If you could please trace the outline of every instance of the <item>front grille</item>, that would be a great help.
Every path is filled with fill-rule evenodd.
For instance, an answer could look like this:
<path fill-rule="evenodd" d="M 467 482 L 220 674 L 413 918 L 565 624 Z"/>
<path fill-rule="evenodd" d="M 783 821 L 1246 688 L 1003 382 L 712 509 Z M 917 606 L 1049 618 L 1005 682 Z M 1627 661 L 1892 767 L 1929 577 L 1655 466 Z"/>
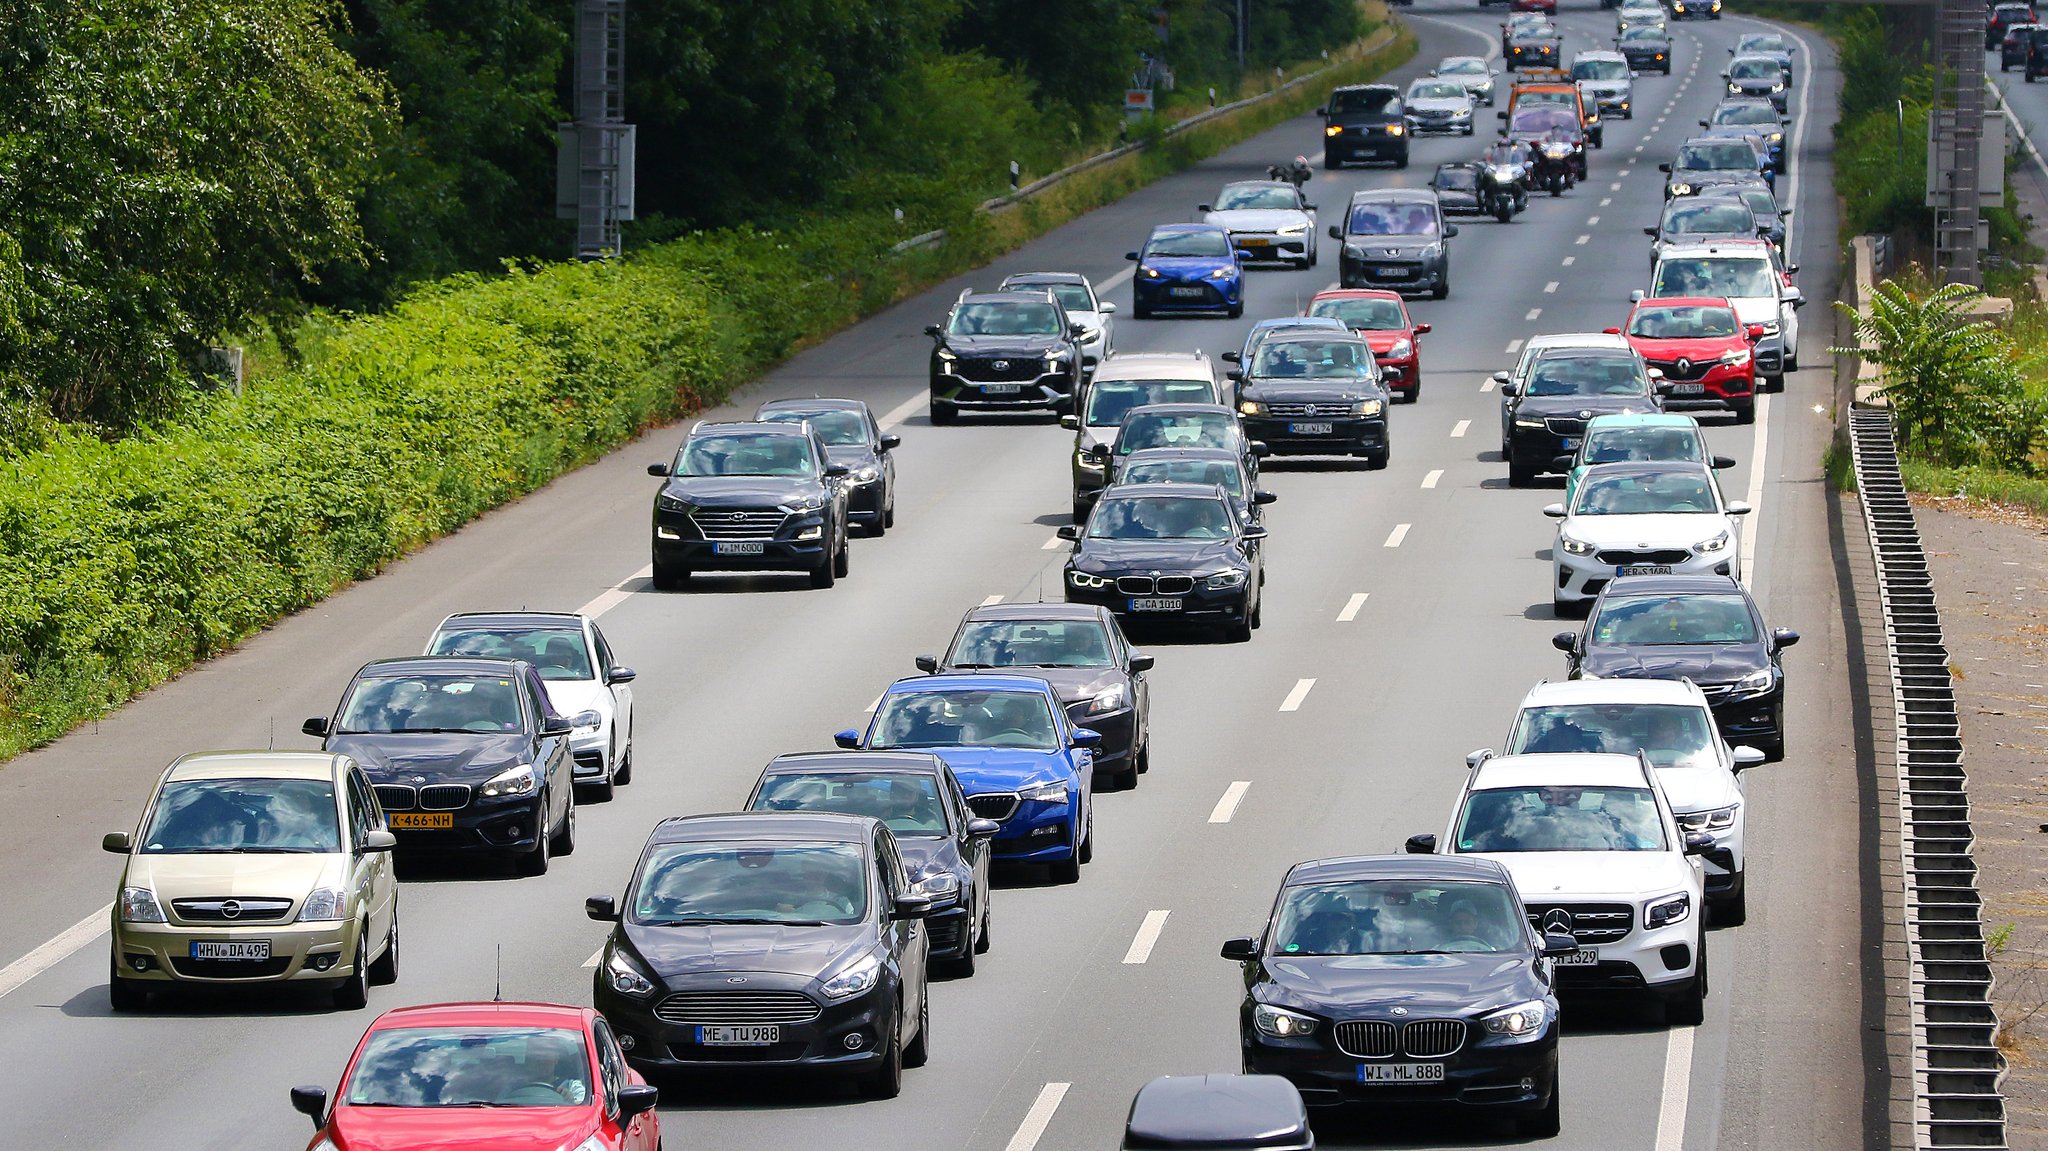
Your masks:
<path fill-rule="evenodd" d="M 1528 905 L 1529 921 L 1541 932 L 1545 917 L 1556 911 L 1563 911 L 1571 916 L 1571 932 L 1580 945 L 1597 945 L 1619 941 L 1629 934 L 1633 926 L 1633 907 L 1628 904 L 1558 904 Z"/>
<path fill-rule="evenodd" d="M 419 800 L 422 810 L 452 811 L 467 807 L 470 801 L 471 789 L 470 785 L 430 785 L 420 789 Z"/>
<path fill-rule="evenodd" d="M 1014 793 L 986 793 L 967 796 L 967 803 L 977 818 L 989 819 L 1000 823 L 1011 817 L 1019 805 L 1019 797 Z"/>
<path fill-rule="evenodd" d="M 1421 1020 L 1408 1022 L 1402 1030 L 1402 1046 L 1406 1055 L 1415 1058 L 1431 1059 L 1449 1056 L 1461 1048 L 1466 1038 L 1466 1025 L 1460 1020 Z"/>
<path fill-rule="evenodd" d="M 1267 404 L 1267 414 L 1278 417 L 1349 417 L 1353 411 L 1353 405 L 1348 403 L 1282 402 Z"/>
<path fill-rule="evenodd" d="M 416 789 L 408 785 L 392 784 L 378 784 L 373 787 L 379 804 L 386 812 L 397 811 L 405 811 L 413 809 L 417 799 Z"/>
<path fill-rule="evenodd" d="M 294 902 L 289 899 L 260 898 L 254 899 L 229 898 L 207 899 L 174 899 L 171 904 L 179 919 L 189 922 L 260 922 L 281 920 L 288 914 Z"/>
<path fill-rule="evenodd" d="M 1584 433 L 1586 426 L 1586 420 L 1574 417 L 1550 417 L 1546 419 L 1547 430 L 1554 434 L 1564 436 L 1576 436 Z"/>
<path fill-rule="evenodd" d="M 175 973 L 186 978 L 217 979 L 254 979 L 273 978 L 283 974 L 293 961 L 291 956 L 275 956 L 266 960 L 243 960 L 199 959 L 173 955 L 169 960 Z"/>
<path fill-rule="evenodd" d="M 703 538 L 710 540 L 772 539 L 789 514 L 778 508 L 764 509 L 732 509 L 700 510 L 693 514 L 692 521 Z"/>
<path fill-rule="evenodd" d="M 1036 380 L 1045 370 L 1043 357 L 1034 356 L 1004 357 L 961 359 L 955 364 L 954 375 L 967 380 L 1007 382 Z"/>
<path fill-rule="evenodd" d="M 725 1025 L 786 1024 L 806 1023 L 817 1018 L 821 1012 L 819 1006 L 805 994 L 791 991 L 735 992 L 725 991 L 672 993 L 655 1007 L 654 1014 L 665 1022 L 680 1024 Z"/>
<path fill-rule="evenodd" d="M 1398 1054 L 1417 1059 L 1435 1059 L 1447 1057 L 1462 1048 L 1466 1037 L 1466 1024 L 1459 1020 L 1418 1020 L 1401 1023 L 1374 1020 L 1340 1022 L 1334 1029 L 1335 1042 L 1342 1052 L 1355 1058 L 1379 1059 L 1390 1058 Z"/>
<path fill-rule="evenodd" d="M 1719 360 L 1713 357 L 1697 361 L 1689 361 L 1686 367 L 1682 369 L 1676 360 L 1647 360 L 1647 365 L 1663 372 L 1666 380 L 1674 382 L 1690 382 L 1704 379 L 1711 371 L 1719 365 Z"/>
<path fill-rule="evenodd" d="M 1338 1023 L 1334 1030 L 1335 1042 L 1342 1052 L 1355 1058 L 1389 1058 L 1398 1050 L 1395 1024 L 1382 1021 L 1348 1021 Z"/>
<path fill-rule="evenodd" d="M 1596 557 L 1600 563 L 1617 566 L 1640 565 L 1673 565 L 1681 563 L 1690 558 L 1691 553 L 1684 549 L 1608 549 L 1597 552 Z"/>
<path fill-rule="evenodd" d="M 1120 594 L 1131 596 L 1143 596 L 1156 594 L 1171 595 L 1184 595 L 1193 590 L 1194 578 L 1187 576 L 1124 576 L 1117 579 L 1117 589 Z"/>

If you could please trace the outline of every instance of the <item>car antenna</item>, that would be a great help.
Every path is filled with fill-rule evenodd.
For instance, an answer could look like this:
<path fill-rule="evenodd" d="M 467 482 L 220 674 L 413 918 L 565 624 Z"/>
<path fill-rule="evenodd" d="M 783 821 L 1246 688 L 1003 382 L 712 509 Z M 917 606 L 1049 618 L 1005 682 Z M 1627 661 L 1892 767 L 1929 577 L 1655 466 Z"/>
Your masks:
<path fill-rule="evenodd" d="M 1043 568 L 1037 574 L 1037 579 L 1036 602 L 1043 604 Z"/>
<path fill-rule="evenodd" d="M 272 714 L 268 719 L 267 750 L 275 750 L 274 739 L 275 718 Z"/>
<path fill-rule="evenodd" d="M 496 975 L 493 998 L 493 1003 L 502 1002 L 502 942 L 496 945 Z"/>

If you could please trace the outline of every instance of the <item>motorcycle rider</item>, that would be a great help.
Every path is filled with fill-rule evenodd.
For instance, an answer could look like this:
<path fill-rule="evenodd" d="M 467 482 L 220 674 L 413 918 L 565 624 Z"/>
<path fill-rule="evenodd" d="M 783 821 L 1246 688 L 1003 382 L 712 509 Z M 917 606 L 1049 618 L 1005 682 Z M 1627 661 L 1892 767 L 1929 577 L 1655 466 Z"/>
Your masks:
<path fill-rule="evenodd" d="M 1521 140 L 1503 139 L 1488 148 L 1481 158 L 1480 198 L 1482 212 L 1494 215 L 1504 222 L 1514 214 L 1527 209 L 1532 159 L 1528 145 Z"/>

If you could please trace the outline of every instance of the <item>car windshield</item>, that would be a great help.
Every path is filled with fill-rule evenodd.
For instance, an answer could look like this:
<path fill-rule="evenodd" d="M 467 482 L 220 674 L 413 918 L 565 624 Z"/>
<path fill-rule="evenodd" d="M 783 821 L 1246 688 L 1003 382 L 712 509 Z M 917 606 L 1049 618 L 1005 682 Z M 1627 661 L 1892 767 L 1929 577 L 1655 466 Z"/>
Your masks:
<path fill-rule="evenodd" d="M 1475 168 L 1459 166 L 1461 167 L 1440 167 L 1434 175 L 1433 184 L 1437 189 L 1468 191 L 1475 189 L 1478 183 L 1478 173 Z"/>
<path fill-rule="evenodd" d="M 1216 210 L 1265 209 L 1295 210 L 1299 208 L 1298 196 L 1292 187 L 1255 184 L 1226 185 L 1213 205 Z"/>
<path fill-rule="evenodd" d="M 1627 646 L 1674 646 L 1750 644 L 1759 642 L 1758 629 L 1745 598 L 1734 594 L 1689 593 L 1682 595 L 1667 595 L 1609 598 L 1590 627 L 1593 644 Z"/>
<path fill-rule="evenodd" d="M 1639 308 L 1631 321 L 1628 334 L 1636 337 L 1654 339 L 1692 339 L 1734 337 L 1740 330 L 1735 314 L 1730 308 L 1704 305 L 1676 305 Z"/>
<path fill-rule="evenodd" d="M 1145 253 L 1147 257 L 1229 258 L 1233 252 L 1225 234 L 1219 231 L 1191 231 L 1156 235 L 1148 242 Z"/>
<path fill-rule="evenodd" d="M 1436 215 L 1432 209 L 1420 203 L 1368 202 L 1354 205 L 1350 213 L 1348 232 L 1359 235 L 1432 235 L 1438 230 Z"/>
<path fill-rule="evenodd" d="M 950 332 L 962 335 L 1056 335 L 1061 333 L 1060 313 L 1051 303 L 1040 300 L 1019 299 L 1012 301 L 992 301 L 963 303 L 955 309 L 950 322 Z"/>
<path fill-rule="evenodd" d="M 1101 500 L 1088 522 L 1087 538 L 1114 540 L 1223 540 L 1231 536 L 1231 519 L 1227 508 L 1221 501 L 1209 498 L 1176 496 L 1164 497 L 1130 496 Z"/>
<path fill-rule="evenodd" d="M 713 434 L 691 436 L 680 454 L 676 474 L 687 477 L 752 476 L 809 476 L 816 473 L 811 451 L 806 438 L 792 434 L 748 433 Z"/>
<path fill-rule="evenodd" d="M 735 923 L 803 925 L 860 923 L 867 908 L 867 875 L 860 847 L 851 843 L 766 841 L 751 843 L 658 843 L 649 847 L 631 898 L 630 919 L 639 925 L 677 925 Z"/>
<path fill-rule="evenodd" d="M 1789 45 L 1781 35 L 1774 33 L 1754 33 L 1745 36 L 1738 40 L 1736 48 L 1739 53 L 1758 52 L 1789 52 Z"/>
<path fill-rule="evenodd" d="M 1360 330 L 1398 330 L 1407 328 L 1409 322 L 1399 300 L 1380 298 L 1336 298 L 1313 301 L 1310 307 L 1310 315 L 1337 319 L 1347 327 Z"/>
<path fill-rule="evenodd" d="M 1749 235 L 1754 233 L 1755 225 L 1750 209 L 1746 205 L 1738 203 L 1719 202 L 1674 205 L 1666 214 L 1663 230 L 1670 234 L 1734 234 Z"/>
<path fill-rule="evenodd" d="M 1625 61 L 1612 59 L 1578 60 L 1573 64 L 1572 75 L 1575 80 L 1621 80 L 1630 78 L 1630 70 Z"/>
<path fill-rule="evenodd" d="M 1633 471 L 1622 474 L 1589 474 L 1578 489 L 1571 514 L 1579 516 L 1695 514 L 1713 514 L 1719 510 L 1712 482 L 1705 473 L 1691 470 L 1646 472 Z"/>
<path fill-rule="evenodd" d="M 515 732 L 523 727 L 517 683 L 508 675 L 453 673 L 371 677 L 356 682 L 344 704 L 336 728 L 339 733 Z"/>
<path fill-rule="evenodd" d="M 1717 750 L 1718 732 L 1705 706 L 1685 704 L 1562 704 L 1525 708 L 1518 715 L 1508 739 L 1507 754 L 1605 752 L 1633 756 L 1642 750 L 1656 767 L 1721 767 Z"/>
<path fill-rule="evenodd" d="M 1779 212 L 1773 194 L 1768 188 L 1746 188 L 1737 193 L 1754 216 L 1775 218 Z"/>
<path fill-rule="evenodd" d="M 1691 428 L 1647 426 L 1600 427 L 1596 425 L 1587 431 L 1580 462 L 1586 464 L 1625 462 L 1704 462 L 1699 434 Z"/>
<path fill-rule="evenodd" d="M 1193 483 L 1222 486 L 1232 496 L 1242 499 L 1245 495 L 1242 470 L 1234 461 L 1215 459 L 1180 458 L 1176 459 L 1132 459 L 1119 473 L 1118 482 L 1124 484 L 1167 483 Z"/>
<path fill-rule="evenodd" d="M 1775 127 L 1780 124 L 1780 116 L 1773 107 L 1766 103 L 1738 103 L 1717 107 L 1710 119 L 1710 124 L 1716 126 L 1743 126 L 1758 125 Z"/>
<path fill-rule="evenodd" d="M 1525 134 L 1547 133 L 1561 129 L 1569 131 L 1579 128 L 1579 115 L 1568 106 L 1556 104 L 1528 104 L 1517 106 L 1510 124 L 1510 132 Z"/>
<path fill-rule="evenodd" d="M 595 678 L 588 647 L 581 626 L 517 627 L 470 627 L 457 625 L 446 627 L 435 635 L 429 654 L 521 660 L 534 664 L 545 680 L 590 680 Z"/>
<path fill-rule="evenodd" d="M 1274 919 L 1269 950 L 1275 956 L 1305 955 L 1326 956 L 1526 951 L 1529 945 L 1522 907 L 1505 884 L 1384 879 L 1288 886 L 1284 889 Z"/>
<path fill-rule="evenodd" d="M 1006 290 L 1025 292 L 1050 292 L 1053 296 L 1068 313 L 1087 313 L 1096 311 L 1096 303 L 1086 285 L 1069 282 L 1020 282 L 1004 286 Z"/>
<path fill-rule="evenodd" d="M 1163 403 L 1214 403 L 1217 397 L 1212 385 L 1196 380 L 1098 380 L 1087 385 L 1084 424 L 1093 427 L 1118 426 L 1126 413 L 1137 407 Z"/>
<path fill-rule="evenodd" d="M 1662 824 L 1652 791 L 1643 787 L 1530 787 L 1489 788 L 1469 793 L 1459 814 L 1455 835 L 1459 851 L 1494 852 L 1657 851 L 1666 848 Z"/>
<path fill-rule="evenodd" d="M 1776 276 L 1767 259 L 1760 257 L 1682 257 L 1660 261 L 1652 294 L 1658 296 L 1701 296 L 1732 299 L 1745 298 L 1776 297 L 1779 293 Z"/>
<path fill-rule="evenodd" d="M 1127 415 L 1115 447 L 1121 455 L 1149 447 L 1207 447 L 1234 448 L 1235 418 L 1228 412 L 1185 412 L 1168 414 L 1139 412 Z"/>
<path fill-rule="evenodd" d="M 1049 752 L 1059 748 L 1058 730 L 1046 697 L 1034 691 L 964 689 L 906 690 L 887 693 L 872 724 L 868 747 L 875 749 L 912 749 L 961 746 L 1014 748 Z"/>
<path fill-rule="evenodd" d="M 1676 170 L 1698 171 L 1755 168 L 1757 163 L 1754 149 L 1744 141 L 1716 141 L 1690 144 L 1682 146 L 1672 167 Z"/>
<path fill-rule="evenodd" d="M 936 777 L 916 772 L 857 772 L 835 771 L 815 773 L 779 772 L 766 778 L 751 809 L 769 811 L 813 811 L 872 817 L 884 823 L 899 837 L 940 837 L 949 833 L 948 820 Z"/>
<path fill-rule="evenodd" d="M 1547 356 L 1537 361 L 1524 392 L 1530 396 L 1623 396 L 1648 394 L 1647 378 L 1643 376 L 1634 357 L 1573 355 L 1569 356 Z"/>
<path fill-rule="evenodd" d="M 1621 33 L 1620 39 L 1624 41 L 1647 42 L 1661 44 L 1666 41 L 1666 37 L 1659 27 L 1648 25 L 1637 25 L 1626 30 Z"/>
<path fill-rule="evenodd" d="M 1335 91 L 1332 95 L 1328 107 L 1331 114 L 1384 114 L 1399 110 L 1400 97 L 1395 91 L 1384 89 L 1352 89 Z"/>
<path fill-rule="evenodd" d="M 1489 71 L 1486 61 L 1475 57 L 1445 58 L 1435 71 L 1440 75 L 1486 75 Z"/>
<path fill-rule="evenodd" d="M 867 422 L 858 412 L 842 409 L 774 409 L 761 413 L 758 418 L 765 422 L 798 423 L 808 421 L 825 444 L 839 446 L 865 445 L 871 442 Z"/>
<path fill-rule="evenodd" d="M 587 1042 L 581 1031 L 555 1028 L 468 1027 L 397 1027 L 374 1029 L 366 1039 L 342 1097 L 347 1105 L 370 1107 L 484 1107 L 541 1108 L 583 1106 L 591 1100 L 592 1087 Z"/>
<path fill-rule="evenodd" d="M 965 623 L 947 660 L 949 666 L 978 668 L 1041 667 L 1103 668 L 1114 664 L 1108 635 L 1102 623 L 1092 620 L 996 620 Z"/>
<path fill-rule="evenodd" d="M 1730 64 L 1729 77 L 1735 79 L 1778 79 L 1782 77 L 1782 69 L 1777 60 L 1750 58 L 1737 60 Z"/>
<path fill-rule="evenodd" d="M 160 791 L 149 826 L 141 839 L 141 852 L 150 855 L 230 853 L 334 853 L 340 851 L 340 832 L 332 781 L 324 780 L 257 778 L 171 780 Z"/>
<path fill-rule="evenodd" d="M 1291 340 L 1264 343 L 1259 349 L 1250 375 L 1260 377 L 1330 379 L 1370 379 L 1375 377 L 1374 359 L 1370 347 L 1358 340 Z"/>
<path fill-rule="evenodd" d="M 1417 99 L 1468 99 L 1468 94 L 1462 84 L 1424 80 L 1418 80 L 1409 88 L 1408 97 L 1411 101 Z"/>

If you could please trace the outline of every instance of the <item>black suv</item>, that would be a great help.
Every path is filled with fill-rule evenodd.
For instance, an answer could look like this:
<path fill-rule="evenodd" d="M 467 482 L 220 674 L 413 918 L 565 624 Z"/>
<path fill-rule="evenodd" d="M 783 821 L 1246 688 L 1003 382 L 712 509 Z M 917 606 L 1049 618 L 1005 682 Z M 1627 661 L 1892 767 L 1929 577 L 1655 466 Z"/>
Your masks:
<path fill-rule="evenodd" d="M 1409 141 L 1406 134 L 1405 103 L 1401 90 L 1385 83 L 1341 87 L 1333 90 L 1326 105 L 1316 112 L 1325 119 L 1324 168 L 1337 169 L 1348 161 L 1391 160 L 1398 169 L 1409 166 Z"/>
<path fill-rule="evenodd" d="M 1437 195 L 1432 189 L 1381 188 L 1354 193 L 1347 207 L 1343 223 L 1330 225 L 1330 235 L 1341 242 L 1340 283 L 1344 288 L 1381 287 L 1408 294 L 1427 290 L 1435 300 L 1447 297 L 1450 289 L 1447 240 L 1457 235 L 1458 227 L 1445 221 Z"/>
<path fill-rule="evenodd" d="M 924 329 L 935 340 L 929 363 L 930 417 L 934 424 L 951 424 L 961 412 L 1005 412 L 1047 410 L 1066 415 L 1085 372 L 1081 340 L 1087 333 L 1083 324 L 1073 321 L 1052 291 L 1030 292 L 1021 289 L 991 293 L 962 292 L 944 323 Z"/>
<path fill-rule="evenodd" d="M 1240 415 L 1246 434 L 1267 445 L 1274 454 L 1354 455 L 1366 458 L 1369 469 L 1386 468 L 1391 450 L 1386 412 L 1389 397 L 1382 385 L 1371 346 L 1356 334 L 1297 330 L 1278 334 L 1261 343 L 1251 364 L 1227 374 L 1237 385 Z"/>
<path fill-rule="evenodd" d="M 895 475 L 892 451 L 901 444 L 898 435 L 883 434 L 871 410 L 863 400 L 820 398 L 775 400 L 760 406 L 754 418 L 760 422 L 793 423 L 809 422 L 825 446 L 829 463 L 846 466 L 847 516 L 849 522 L 878 537 L 895 524 Z"/>
<path fill-rule="evenodd" d="M 1631 349 L 1594 347 L 1562 347 L 1539 355 L 1529 366 L 1526 379 L 1518 385 L 1503 372 L 1495 375 L 1506 402 L 1508 479 L 1512 487 L 1525 486 L 1541 473 L 1558 470 L 1558 459 L 1576 451 L 1588 421 L 1599 415 L 1661 412 L 1660 387 L 1653 385 L 1643 360 Z"/>
<path fill-rule="evenodd" d="M 665 478 L 653 506 L 652 581 L 657 590 L 674 590 L 699 570 L 808 571 L 813 587 L 827 588 L 849 571 L 846 465 L 831 463 L 827 447 L 809 422 L 706 422 L 695 425 L 672 463 L 649 465 L 648 474 Z"/>

